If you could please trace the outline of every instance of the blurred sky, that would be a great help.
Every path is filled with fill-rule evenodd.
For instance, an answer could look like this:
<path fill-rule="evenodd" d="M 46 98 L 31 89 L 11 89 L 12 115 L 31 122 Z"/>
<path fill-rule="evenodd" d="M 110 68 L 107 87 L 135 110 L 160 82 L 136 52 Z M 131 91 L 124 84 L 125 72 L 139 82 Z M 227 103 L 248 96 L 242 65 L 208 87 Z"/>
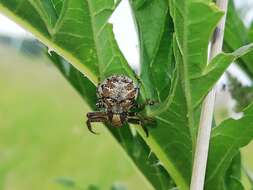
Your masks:
<path fill-rule="evenodd" d="M 139 62 L 139 58 L 138 39 L 133 20 L 128 0 L 122 0 L 122 1 L 116 10 L 113 14 L 109 22 L 113 23 L 113 29 L 119 46 L 127 60 L 130 65 L 138 70 Z M 14 36 L 26 38 L 30 38 L 33 36 L 27 32 L 10 20 L 2 15 L 0 15 L 0 33 L 9 35 Z M 243 8 L 247 8 L 251 7 L 252 11 L 248 11 L 244 16 L 245 18 L 244 20 L 247 27 L 253 19 L 253 0 L 235 0 L 236 6 L 243 12 Z M 237 70 L 237 69 L 232 66 L 232 70 Z M 247 79 L 243 79 L 241 80 L 247 81 Z"/>

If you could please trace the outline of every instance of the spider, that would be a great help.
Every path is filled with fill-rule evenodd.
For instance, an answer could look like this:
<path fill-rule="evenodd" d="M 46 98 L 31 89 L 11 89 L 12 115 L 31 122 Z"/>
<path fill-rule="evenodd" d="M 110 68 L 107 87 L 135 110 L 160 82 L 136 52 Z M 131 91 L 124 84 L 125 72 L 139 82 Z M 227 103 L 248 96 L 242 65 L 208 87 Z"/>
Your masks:
<path fill-rule="evenodd" d="M 141 115 L 137 113 L 144 109 L 146 105 L 152 105 L 156 102 L 148 100 L 143 104 L 137 104 L 136 102 L 139 92 L 139 86 L 134 83 L 133 80 L 126 76 L 122 75 L 112 75 L 104 80 L 101 84 L 98 85 L 97 90 L 97 94 L 98 100 L 96 105 L 101 111 L 91 112 L 87 113 L 87 127 L 91 133 L 98 134 L 92 130 L 91 122 L 102 122 L 106 123 L 106 122 L 110 123 L 114 127 L 121 127 L 127 123 L 137 124 L 141 125 L 147 137 L 148 137 L 148 131 L 144 124 L 148 122 L 152 121 L 152 119 Z M 138 112 L 132 110 L 134 109 L 138 110 Z"/>

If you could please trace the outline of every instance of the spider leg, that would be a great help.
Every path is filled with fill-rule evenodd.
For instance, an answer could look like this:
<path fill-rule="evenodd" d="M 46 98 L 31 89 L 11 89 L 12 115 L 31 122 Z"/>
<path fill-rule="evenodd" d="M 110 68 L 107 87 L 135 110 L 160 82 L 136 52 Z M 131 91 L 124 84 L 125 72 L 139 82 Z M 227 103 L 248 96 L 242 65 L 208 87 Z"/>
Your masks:
<path fill-rule="evenodd" d="M 91 125 L 91 121 L 89 120 L 86 121 L 86 122 L 88 130 L 92 133 L 98 135 L 96 134 L 99 134 L 94 131 L 93 130 Z"/>
<path fill-rule="evenodd" d="M 127 116 L 131 118 L 132 117 L 136 117 L 134 116 L 140 115 L 136 112 L 127 112 Z"/>
<path fill-rule="evenodd" d="M 143 129 L 146 135 L 147 138 L 149 135 L 148 129 L 142 124 L 144 124 L 142 120 L 138 118 L 128 118 L 128 121 L 129 123 L 141 125 L 141 126 Z"/>
<path fill-rule="evenodd" d="M 134 108 L 138 109 L 140 111 L 144 110 L 146 106 L 152 106 L 156 104 L 157 103 L 159 102 L 157 100 L 153 100 L 147 99 L 144 103 L 140 104 L 137 104 L 137 102 L 134 106 Z"/>
<path fill-rule="evenodd" d="M 98 85 L 102 84 L 101 83 L 101 78 L 102 77 L 98 76 Z"/>
<path fill-rule="evenodd" d="M 147 124 L 145 123 L 150 123 L 154 122 L 154 119 L 150 117 L 145 116 L 137 112 L 127 112 L 127 116 L 130 118 L 136 118 L 140 120 L 141 122 Z"/>
<path fill-rule="evenodd" d="M 97 108 L 99 109 L 104 108 L 104 107 L 103 103 L 102 98 L 98 98 L 96 105 Z"/>
<path fill-rule="evenodd" d="M 138 87 L 140 83 L 141 84 L 142 83 L 140 78 L 136 72 L 134 72 L 136 71 L 132 69 L 133 74 L 138 83 Z"/>
<path fill-rule="evenodd" d="M 105 112 L 89 112 L 87 115 L 88 120 L 86 121 L 87 127 L 90 132 L 94 134 L 99 134 L 94 131 L 93 130 L 91 124 L 93 122 L 104 122 L 108 121 L 108 118 Z"/>

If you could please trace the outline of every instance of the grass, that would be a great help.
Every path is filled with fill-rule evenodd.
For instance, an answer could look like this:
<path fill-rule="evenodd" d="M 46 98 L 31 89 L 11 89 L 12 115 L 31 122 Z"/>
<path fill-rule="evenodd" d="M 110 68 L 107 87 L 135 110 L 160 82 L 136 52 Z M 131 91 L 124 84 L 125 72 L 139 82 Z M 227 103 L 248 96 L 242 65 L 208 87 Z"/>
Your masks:
<path fill-rule="evenodd" d="M 75 180 L 79 186 L 86 188 L 89 184 L 95 184 L 101 187 L 101 189 L 109 189 L 112 184 L 116 182 L 122 183 L 129 189 L 135 189 L 144 190 L 152 189 L 138 172 L 124 152 L 107 131 L 97 124 L 96 129 L 102 135 L 96 136 L 88 132 L 85 126 L 85 115 L 88 110 L 88 108 L 74 90 L 52 65 L 50 65 L 46 59 L 38 58 L 29 58 L 22 55 L 12 48 L 1 45 L 0 48 L 0 158 L 0 189 L 7 190 L 60 190 L 65 189 L 54 181 L 60 177 L 67 177 Z"/>

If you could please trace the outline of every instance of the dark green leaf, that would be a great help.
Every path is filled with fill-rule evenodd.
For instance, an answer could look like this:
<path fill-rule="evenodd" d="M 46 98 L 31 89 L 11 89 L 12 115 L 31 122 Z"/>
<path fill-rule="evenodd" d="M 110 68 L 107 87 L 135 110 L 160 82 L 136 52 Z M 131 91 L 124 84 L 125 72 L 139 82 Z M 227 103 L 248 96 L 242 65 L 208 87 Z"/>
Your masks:
<path fill-rule="evenodd" d="M 99 190 L 101 189 L 97 186 L 92 184 L 93 185 L 89 185 L 87 188 L 87 190 Z"/>
<path fill-rule="evenodd" d="M 75 188 L 76 187 L 76 183 L 73 179 L 65 177 L 60 177 L 56 179 L 56 183 L 57 183 L 65 187 L 70 188 Z"/>
<path fill-rule="evenodd" d="M 172 46 L 173 24 L 170 16 L 169 16 L 167 0 L 149 0 L 153 2 L 146 3 L 144 8 L 139 9 L 139 5 L 133 0 L 131 2 L 132 7 L 138 30 L 140 42 L 141 66 L 141 77 L 144 83 L 146 91 L 148 97 L 152 97 L 159 100 L 159 101 L 163 101 L 168 95 L 169 91 L 173 68 L 172 67 L 172 56 L 173 58 Z"/>
<path fill-rule="evenodd" d="M 226 172 L 225 181 L 225 185 L 227 190 L 239 190 L 244 189 L 240 181 L 241 179 L 241 155 L 239 151 L 236 156 L 233 159 L 227 171 Z"/>

